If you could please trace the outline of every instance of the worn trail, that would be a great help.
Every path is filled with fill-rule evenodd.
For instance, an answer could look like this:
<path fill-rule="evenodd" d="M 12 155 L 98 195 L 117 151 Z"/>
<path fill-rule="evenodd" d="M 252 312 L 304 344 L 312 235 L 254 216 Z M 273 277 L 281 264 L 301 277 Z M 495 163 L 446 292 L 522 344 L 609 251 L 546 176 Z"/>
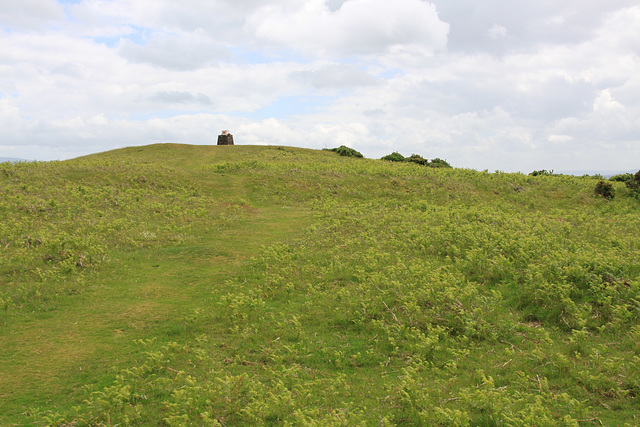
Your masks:
<path fill-rule="evenodd" d="M 22 414 L 26 417 L 34 407 L 56 408 L 83 397 L 81 386 L 108 378 L 113 367 L 122 366 L 136 354 L 135 338 L 179 334 L 183 319 L 196 309 L 218 284 L 240 272 L 246 260 L 257 253 L 261 246 L 292 239 L 311 222 L 311 212 L 291 209 L 264 208 L 256 210 L 226 229 L 205 231 L 196 244 L 145 249 L 133 252 L 111 253 L 111 258 L 91 280 L 87 289 L 79 294 L 62 296 L 53 309 L 46 312 L 21 313 L 11 318 L 9 324 L 0 330 L 0 424 L 6 425 L 8 420 Z"/>

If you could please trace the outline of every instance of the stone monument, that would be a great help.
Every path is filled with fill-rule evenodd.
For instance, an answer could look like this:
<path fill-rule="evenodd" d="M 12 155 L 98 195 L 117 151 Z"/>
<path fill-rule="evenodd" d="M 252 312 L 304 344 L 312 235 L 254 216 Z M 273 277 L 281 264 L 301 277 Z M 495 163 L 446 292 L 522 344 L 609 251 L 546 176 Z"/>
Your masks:
<path fill-rule="evenodd" d="M 234 141 L 233 136 L 228 130 L 223 130 L 221 134 L 218 137 L 217 145 L 234 145 Z"/>

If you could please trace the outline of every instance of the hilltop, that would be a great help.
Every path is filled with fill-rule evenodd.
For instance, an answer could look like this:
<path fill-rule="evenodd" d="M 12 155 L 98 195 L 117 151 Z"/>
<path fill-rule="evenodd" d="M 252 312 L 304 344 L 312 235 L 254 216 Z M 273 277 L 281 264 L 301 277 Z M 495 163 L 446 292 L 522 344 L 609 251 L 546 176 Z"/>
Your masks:
<path fill-rule="evenodd" d="M 635 425 L 640 391 L 640 248 L 638 241 L 640 202 L 616 181 L 617 196 L 610 201 L 594 194 L 595 180 L 583 177 L 491 173 L 339 156 L 333 152 L 283 147 L 156 145 L 111 151 L 62 162 L 0 163 L 0 216 L 0 305 L 0 425 L 269 425 L 274 424 L 375 425 Z"/>

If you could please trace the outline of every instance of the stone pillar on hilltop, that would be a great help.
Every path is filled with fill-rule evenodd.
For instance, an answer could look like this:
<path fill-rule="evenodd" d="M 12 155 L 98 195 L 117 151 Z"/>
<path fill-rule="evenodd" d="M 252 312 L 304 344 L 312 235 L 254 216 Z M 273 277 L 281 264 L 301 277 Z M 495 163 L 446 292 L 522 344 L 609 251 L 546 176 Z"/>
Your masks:
<path fill-rule="evenodd" d="M 234 141 L 233 136 L 230 132 L 225 130 L 226 131 L 222 131 L 222 134 L 218 136 L 217 146 L 218 145 L 234 145 Z"/>

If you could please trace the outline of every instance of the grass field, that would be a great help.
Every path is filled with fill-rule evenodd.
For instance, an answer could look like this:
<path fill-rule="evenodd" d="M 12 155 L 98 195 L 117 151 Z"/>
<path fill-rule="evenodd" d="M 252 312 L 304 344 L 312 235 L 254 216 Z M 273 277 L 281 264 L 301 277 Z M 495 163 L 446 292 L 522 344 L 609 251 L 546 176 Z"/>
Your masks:
<path fill-rule="evenodd" d="M 594 194 L 595 179 L 584 177 L 508 174 L 341 157 L 331 152 L 282 147 L 158 145 L 112 151 L 63 162 L 0 164 L 0 425 L 443 425 L 631 426 L 640 424 L 640 202 L 620 183 L 613 183 L 618 193 L 611 202 Z"/>

